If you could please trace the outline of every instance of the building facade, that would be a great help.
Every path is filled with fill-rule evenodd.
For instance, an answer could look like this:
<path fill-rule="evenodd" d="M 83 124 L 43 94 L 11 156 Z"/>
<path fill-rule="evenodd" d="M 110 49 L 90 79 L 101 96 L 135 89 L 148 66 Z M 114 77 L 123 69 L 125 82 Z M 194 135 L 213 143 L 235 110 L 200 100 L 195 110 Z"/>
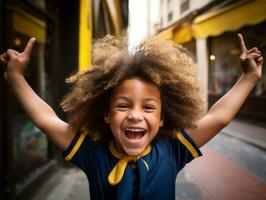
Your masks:
<path fill-rule="evenodd" d="M 147 19 L 147 24 L 150 24 L 151 34 L 144 37 L 154 37 L 160 40 L 169 39 L 186 47 L 194 54 L 197 64 L 200 82 L 207 94 L 205 98 L 209 102 L 209 107 L 215 102 L 231 88 L 242 73 L 241 67 L 239 61 L 240 52 L 237 37 L 237 33 L 242 33 L 246 41 L 247 47 L 251 48 L 257 46 L 265 57 L 266 56 L 265 47 L 265 42 L 266 4 L 261 0 L 248 1 L 248 0 L 235 1 L 231 0 L 222 1 L 214 0 L 197 1 L 191 0 L 157 0 L 157 6 L 152 6 L 158 8 L 154 15 Z M 266 80 L 265 70 L 264 69 L 262 77 L 240 110 L 237 117 L 242 120 L 250 121 L 254 120 L 258 124 L 265 126 L 266 116 L 266 98 L 265 94 L 266 88 L 265 84 Z M 147 13 L 153 13 L 153 11 L 148 10 Z"/>
<path fill-rule="evenodd" d="M 65 78 L 76 71 L 85 69 L 91 65 L 91 44 L 93 38 L 97 38 L 106 34 L 111 34 L 118 36 L 122 35 L 127 25 L 127 1 L 111 0 L 100 0 L 96 1 L 86 0 L 68 0 L 63 3 L 58 0 L 53 1 L 39 0 L 6 0 L 0 2 L 0 52 L 2 53 L 9 48 L 15 49 L 22 52 L 28 40 L 32 37 L 36 37 L 36 42 L 33 49 L 30 63 L 25 72 L 25 78 L 37 94 L 51 106 L 61 118 L 66 119 L 65 115 L 59 107 L 59 102 L 68 90 L 65 84 Z M 57 165 L 57 159 L 62 154 L 33 123 L 27 116 L 13 95 L 3 77 L 3 69 L 1 66 L 0 87 L 0 180 L 0 199 L 26 199 L 33 191 L 34 186 L 44 178 L 53 167 Z"/>
<path fill-rule="evenodd" d="M 22 52 L 28 40 L 32 37 L 36 37 L 36 42 L 33 49 L 30 63 L 25 72 L 25 77 L 36 93 L 50 105 L 62 116 L 62 113 L 57 105 L 59 100 L 62 96 L 62 92 L 67 89 L 63 85 L 65 77 L 73 71 L 77 65 L 78 47 L 77 43 L 78 33 L 78 22 L 79 8 L 79 3 L 69 2 L 61 6 L 58 1 L 45 2 L 47 1 L 17 1 L 1 1 L 1 26 L 0 30 L 1 38 L 0 51 L 3 52 L 9 48 L 15 49 Z M 1 100 L 1 121 L 0 128 L 1 132 L 0 137 L 1 142 L 0 153 L 1 199 L 16 199 L 24 194 L 35 181 L 55 165 L 56 162 L 54 158 L 58 154 L 56 149 L 49 141 L 46 137 L 32 122 L 24 112 L 10 90 L 7 84 L 3 79 L 3 73 L 2 71 L 0 88 Z M 71 11 L 74 17 L 69 17 L 67 13 Z M 64 53 L 67 53 L 66 59 L 62 60 Z M 61 37 L 63 32 L 68 33 Z M 63 25 L 68 23 L 68 26 Z"/>

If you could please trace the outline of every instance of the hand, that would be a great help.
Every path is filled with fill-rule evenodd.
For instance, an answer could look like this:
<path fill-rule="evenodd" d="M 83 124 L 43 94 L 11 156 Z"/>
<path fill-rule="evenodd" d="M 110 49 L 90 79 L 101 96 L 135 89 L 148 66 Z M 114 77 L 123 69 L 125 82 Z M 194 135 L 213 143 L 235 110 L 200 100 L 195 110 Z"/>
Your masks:
<path fill-rule="evenodd" d="M 259 51 L 257 47 L 252 48 L 248 50 L 246 47 L 243 37 L 241 34 L 238 34 L 238 38 L 240 45 L 241 50 L 240 61 L 245 75 L 250 75 L 257 79 L 261 78 L 262 74 L 263 57 L 261 56 L 261 52 Z"/>
<path fill-rule="evenodd" d="M 0 63 L 3 65 L 4 69 L 4 77 L 6 81 L 9 81 L 9 79 L 16 75 L 23 75 L 26 68 L 30 60 L 30 57 L 32 49 L 36 39 L 35 38 L 31 38 L 28 42 L 23 52 L 21 52 L 21 53 L 11 49 L 8 49 L 4 54 L 0 55 Z"/>

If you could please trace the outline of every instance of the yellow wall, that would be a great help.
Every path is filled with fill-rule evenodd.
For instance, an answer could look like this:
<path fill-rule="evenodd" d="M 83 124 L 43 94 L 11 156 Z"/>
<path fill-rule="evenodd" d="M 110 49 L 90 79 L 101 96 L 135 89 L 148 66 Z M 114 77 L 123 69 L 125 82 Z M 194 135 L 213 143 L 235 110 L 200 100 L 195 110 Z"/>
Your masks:
<path fill-rule="evenodd" d="M 92 4 L 91 0 L 80 0 L 80 16 L 79 35 L 79 70 L 82 71 L 87 68 L 91 65 L 91 54 L 92 34 Z"/>

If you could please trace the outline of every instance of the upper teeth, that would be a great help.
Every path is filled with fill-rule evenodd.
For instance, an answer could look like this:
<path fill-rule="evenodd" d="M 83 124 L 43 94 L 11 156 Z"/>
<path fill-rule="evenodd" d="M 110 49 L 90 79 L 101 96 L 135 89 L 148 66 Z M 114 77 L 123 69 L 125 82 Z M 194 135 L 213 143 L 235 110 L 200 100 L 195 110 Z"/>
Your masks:
<path fill-rule="evenodd" d="M 124 130 L 132 132 L 142 132 L 145 130 L 141 128 L 127 128 Z"/>

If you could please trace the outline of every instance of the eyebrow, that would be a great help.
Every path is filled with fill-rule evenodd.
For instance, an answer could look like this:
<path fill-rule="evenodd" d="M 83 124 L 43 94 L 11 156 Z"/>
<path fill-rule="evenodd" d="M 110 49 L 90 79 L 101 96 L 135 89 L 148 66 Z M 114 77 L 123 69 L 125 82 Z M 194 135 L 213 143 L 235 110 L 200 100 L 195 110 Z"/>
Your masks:
<path fill-rule="evenodd" d="M 160 101 L 156 98 L 144 98 L 143 101 L 147 102 L 148 101 L 153 101 L 158 102 Z M 125 96 L 119 96 L 114 99 L 116 100 L 123 99 L 129 101 L 131 101 L 131 99 Z"/>

